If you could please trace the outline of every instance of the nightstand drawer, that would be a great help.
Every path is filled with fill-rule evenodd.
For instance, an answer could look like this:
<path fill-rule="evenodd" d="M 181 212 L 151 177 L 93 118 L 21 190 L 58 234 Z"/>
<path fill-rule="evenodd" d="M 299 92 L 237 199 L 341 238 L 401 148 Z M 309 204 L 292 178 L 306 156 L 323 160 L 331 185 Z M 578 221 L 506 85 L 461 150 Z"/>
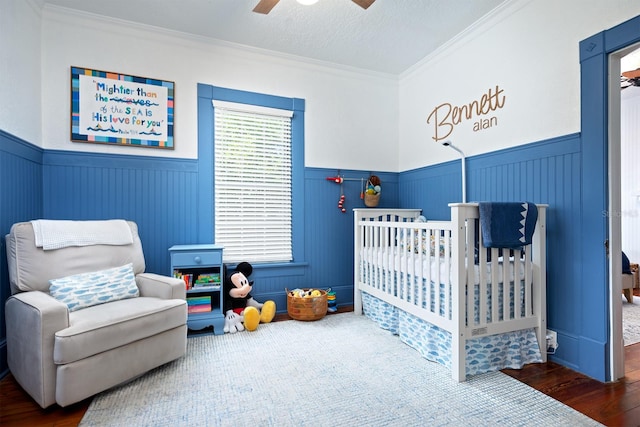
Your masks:
<path fill-rule="evenodd" d="M 221 251 L 216 251 L 214 252 L 189 252 L 173 253 L 171 254 L 172 264 L 175 267 L 193 267 L 221 264 L 222 262 L 222 255 Z"/>

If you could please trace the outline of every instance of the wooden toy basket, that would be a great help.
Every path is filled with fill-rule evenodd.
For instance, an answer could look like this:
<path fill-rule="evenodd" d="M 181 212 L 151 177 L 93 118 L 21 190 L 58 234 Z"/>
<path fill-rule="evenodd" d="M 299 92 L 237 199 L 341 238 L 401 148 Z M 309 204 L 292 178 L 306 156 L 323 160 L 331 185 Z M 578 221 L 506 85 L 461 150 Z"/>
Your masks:
<path fill-rule="evenodd" d="M 322 295 L 315 297 L 305 297 L 293 296 L 287 289 L 287 311 L 289 316 L 293 319 L 303 321 L 313 321 L 322 319 L 326 315 L 328 306 L 327 299 L 327 295 L 326 291 L 317 289 Z M 303 289 L 304 291 L 308 291 L 310 289 Z"/>

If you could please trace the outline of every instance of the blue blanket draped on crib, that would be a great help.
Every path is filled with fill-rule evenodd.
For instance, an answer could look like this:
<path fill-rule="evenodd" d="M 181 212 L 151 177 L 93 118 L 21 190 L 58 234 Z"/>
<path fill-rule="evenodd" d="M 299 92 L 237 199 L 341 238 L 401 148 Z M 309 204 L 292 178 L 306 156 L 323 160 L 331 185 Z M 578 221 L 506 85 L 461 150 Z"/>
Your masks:
<path fill-rule="evenodd" d="M 479 202 L 479 214 L 482 230 L 483 246 L 486 248 L 505 248 L 518 249 L 531 243 L 532 238 L 538 215 L 537 208 L 535 204 L 528 202 Z"/>

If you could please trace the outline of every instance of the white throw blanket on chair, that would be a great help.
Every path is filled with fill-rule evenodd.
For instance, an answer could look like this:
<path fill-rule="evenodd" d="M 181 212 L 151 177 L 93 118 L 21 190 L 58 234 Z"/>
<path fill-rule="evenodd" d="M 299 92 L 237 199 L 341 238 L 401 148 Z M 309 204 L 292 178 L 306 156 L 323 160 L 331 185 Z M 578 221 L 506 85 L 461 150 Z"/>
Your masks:
<path fill-rule="evenodd" d="M 66 220 L 31 220 L 34 231 L 36 247 L 41 247 L 45 250 L 51 250 L 58 249 L 70 246 L 86 246 L 102 244 L 107 245 L 126 245 L 134 243 L 130 228 L 125 220 L 76 221 Z"/>

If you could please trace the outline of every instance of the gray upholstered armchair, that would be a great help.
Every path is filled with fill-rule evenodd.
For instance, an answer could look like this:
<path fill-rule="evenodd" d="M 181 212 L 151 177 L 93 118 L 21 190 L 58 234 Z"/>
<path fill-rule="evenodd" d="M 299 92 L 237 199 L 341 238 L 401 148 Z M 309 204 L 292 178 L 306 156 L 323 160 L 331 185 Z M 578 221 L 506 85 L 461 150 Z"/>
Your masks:
<path fill-rule="evenodd" d="M 81 225 L 81 233 L 75 237 L 81 244 L 52 249 L 39 242 L 39 229 L 29 222 L 14 224 L 6 238 L 9 276 L 12 296 L 6 301 L 7 363 L 16 380 L 43 409 L 55 403 L 67 406 L 140 375 L 152 369 L 182 356 L 186 353 L 187 315 L 184 284 L 181 280 L 144 272 L 145 262 L 136 224 L 124 221 L 73 221 Z M 112 237 L 114 233 L 109 229 L 117 222 L 125 235 L 130 230 L 129 241 L 88 243 L 82 234 Z"/>

